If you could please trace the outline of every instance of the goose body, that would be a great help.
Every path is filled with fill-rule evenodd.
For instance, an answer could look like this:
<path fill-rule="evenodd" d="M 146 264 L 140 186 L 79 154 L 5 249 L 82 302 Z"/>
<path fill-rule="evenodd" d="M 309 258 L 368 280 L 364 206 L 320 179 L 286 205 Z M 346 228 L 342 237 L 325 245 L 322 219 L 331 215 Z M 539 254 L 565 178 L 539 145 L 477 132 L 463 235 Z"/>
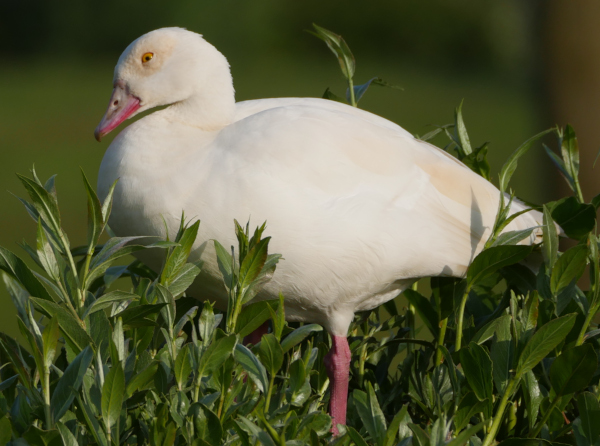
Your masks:
<path fill-rule="evenodd" d="M 447 153 L 414 137 L 399 126 L 376 115 L 340 103 L 316 98 L 263 99 L 236 103 L 226 58 L 198 35 L 175 27 L 151 32 L 132 43 L 122 55 L 115 70 L 115 90 L 106 115 L 96 131 L 98 138 L 135 113 L 160 105 L 174 104 L 144 117 L 120 132 L 108 149 L 101 164 L 98 183 L 99 197 L 105 197 L 112 182 L 118 178 L 110 224 L 117 236 L 166 236 L 165 222 L 170 234 L 177 233 L 182 209 L 188 217 L 202 220 L 190 260 L 203 262 L 201 273 L 189 293 L 225 308 L 227 300 L 212 241 L 218 240 L 225 246 L 234 245 L 233 219 L 259 224 L 267 220 L 267 234 L 271 236 L 270 251 L 284 254 L 272 279 L 257 299 L 272 299 L 281 292 L 285 297 L 287 319 L 322 324 L 335 338 L 331 356 L 332 380 L 347 381 L 347 375 L 335 378 L 337 364 L 350 361 L 345 337 L 354 312 L 371 309 L 393 298 L 419 278 L 429 276 L 464 276 L 468 265 L 481 250 L 494 223 L 500 191 Z M 539 213 L 529 212 L 515 219 L 505 230 L 524 229 L 542 224 Z M 332 399 L 332 414 L 338 423 L 345 422 L 345 406 L 333 408 L 334 401 L 345 399 L 343 382 Z M 146 250 L 143 260 L 159 269 L 161 256 Z M 139 62 L 148 52 L 153 54 L 151 62 Z M 524 208 L 520 203 L 514 203 L 512 213 Z M 156 68 L 144 66 L 156 62 Z"/>

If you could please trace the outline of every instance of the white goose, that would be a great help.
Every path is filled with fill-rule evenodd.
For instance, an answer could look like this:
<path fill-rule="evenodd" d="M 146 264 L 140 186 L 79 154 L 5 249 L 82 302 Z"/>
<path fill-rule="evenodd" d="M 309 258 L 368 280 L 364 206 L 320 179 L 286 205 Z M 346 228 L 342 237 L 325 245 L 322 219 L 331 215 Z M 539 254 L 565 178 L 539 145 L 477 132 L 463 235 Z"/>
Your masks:
<path fill-rule="evenodd" d="M 191 290 L 204 299 L 216 300 L 223 308 L 227 302 L 211 239 L 234 245 L 233 219 L 258 222 L 267 221 L 272 251 L 285 255 L 262 297 L 273 298 L 282 292 L 286 300 L 286 314 L 289 320 L 319 323 L 333 336 L 333 346 L 326 359 L 331 382 L 330 412 L 336 423 L 345 424 L 350 352 L 345 336 L 356 311 L 371 309 L 397 296 L 418 278 L 428 276 L 464 276 L 469 263 L 481 251 L 495 219 L 500 191 L 447 153 L 415 138 L 396 124 L 368 112 L 328 100 L 312 98 L 263 99 L 236 103 L 229 65 L 224 56 L 198 34 L 179 28 L 163 28 L 143 35 L 127 47 L 115 68 L 114 89 L 107 112 L 94 133 L 98 140 L 128 118 L 157 106 L 171 105 L 149 115 L 124 129 L 108 148 L 99 170 L 98 193 L 103 199 L 113 181 L 119 177 L 109 226 L 120 236 L 146 235 L 165 236 L 165 220 L 171 234 L 176 232 L 182 211 L 202 221 L 191 259 L 204 261 L 202 272 Z M 540 213 L 528 213 L 516 218 L 506 230 L 524 229 L 541 224 Z M 161 260 L 158 256 L 143 259 L 158 268 Z M 520 203 L 514 203 L 512 213 L 524 208 Z"/>

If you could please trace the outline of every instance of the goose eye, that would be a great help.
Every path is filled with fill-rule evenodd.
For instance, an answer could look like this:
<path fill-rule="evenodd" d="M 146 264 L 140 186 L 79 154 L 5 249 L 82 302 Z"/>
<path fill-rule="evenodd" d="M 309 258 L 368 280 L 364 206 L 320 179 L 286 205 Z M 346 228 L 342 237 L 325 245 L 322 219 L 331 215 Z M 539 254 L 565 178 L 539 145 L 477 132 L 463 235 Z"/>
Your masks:
<path fill-rule="evenodd" d="M 153 58 L 154 54 L 155 53 L 147 52 L 142 57 L 142 63 L 146 63 L 150 61 Z"/>

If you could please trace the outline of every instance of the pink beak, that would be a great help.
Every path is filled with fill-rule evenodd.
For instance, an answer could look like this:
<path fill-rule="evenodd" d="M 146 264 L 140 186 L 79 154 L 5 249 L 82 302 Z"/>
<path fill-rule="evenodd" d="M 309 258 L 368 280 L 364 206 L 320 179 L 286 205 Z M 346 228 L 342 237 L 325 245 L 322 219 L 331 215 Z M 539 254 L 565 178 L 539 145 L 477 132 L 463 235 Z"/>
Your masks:
<path fill-rule="evenodd" d="M 124 81 L 118 79 L 115 83 L 113 92 L 106 112 L 101 121 L 95 130 L 94 135 L 99 142 L 103 136 L 111 132 L 140 108 L 140 99 L 132 95 L 129 91 Z"/>

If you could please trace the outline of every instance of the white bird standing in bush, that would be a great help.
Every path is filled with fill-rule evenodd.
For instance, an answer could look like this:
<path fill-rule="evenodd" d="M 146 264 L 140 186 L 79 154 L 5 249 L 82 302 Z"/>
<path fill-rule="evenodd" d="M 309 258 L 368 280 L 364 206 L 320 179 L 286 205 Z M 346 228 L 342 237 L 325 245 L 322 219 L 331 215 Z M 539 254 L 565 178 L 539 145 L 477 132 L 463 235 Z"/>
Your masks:
<path fill-rule="evenodd" d="M 397 296 L 419 278 L 430 276 L 464 277 L 470 263 L 482 249 L 494 226 L 500 195 L 499 190 L 449 154 L 416 138 L 394 123 L 373 114 L 334 101 L 312 98 L 281 98 L 235 102 L 232 79 L 226 58 L 196 33 L 177 28 L 156 29 L 134 41 L 122 54 L 115 69 L 113 94 L 107 111 L 95 132 L 97 140 L 137 113 L 168 104 L 124 129 L 108 148 L 100 167 L 98 190 L 102 200 L 113 182 L 118 179 L 109 226 L 120 236 L 164 236 L 176 233 L 182 211 L 202 221 L 191 259 L 203 261 L 202 271 L 191 289 L 191 295 L 215 301 L 222 308 L 228 304 L 212 240 L 233 244 L 232 220 L 267 222 L 273 251 L 285 255 L 272 280 L 264 287 L 259 299 L 272 299 L 284 294 L 287 320 L 320 323 L 332 336 L 332 348 L 325 361 L 331 382 L 330 412 L 335 424 L 345 424 L 350 352 L 346 336 L 355 312 L 372 309 Z M 521 230 L 542 225 L 541 213 L 531 212 L 516 217 L 504 230 Z M 160 268 L 162 258 L 159 252 L 143 259 L 152 267 Z M 512 202 L 510 214 L 527 209 L 522 203 Z M 533 244 L 539 229 L 520 243 Z"/>

